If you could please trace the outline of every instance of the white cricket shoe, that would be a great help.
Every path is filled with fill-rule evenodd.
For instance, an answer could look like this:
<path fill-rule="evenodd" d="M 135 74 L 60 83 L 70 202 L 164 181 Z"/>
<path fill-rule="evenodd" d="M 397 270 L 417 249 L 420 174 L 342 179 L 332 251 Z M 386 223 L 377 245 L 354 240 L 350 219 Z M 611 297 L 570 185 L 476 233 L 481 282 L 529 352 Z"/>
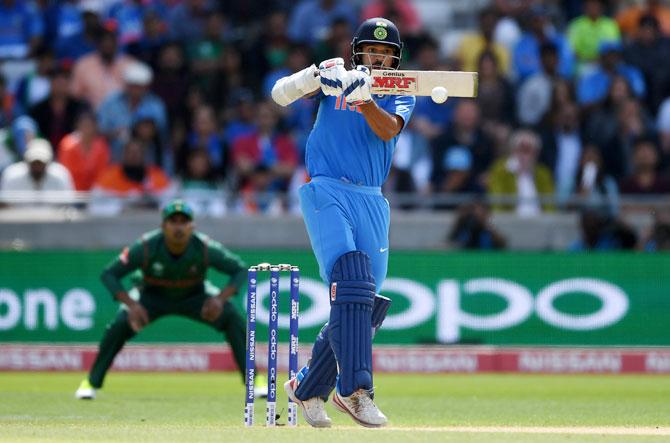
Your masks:
<path fill-rule="evenodd" d="M 372 428 L 385 426 L 388 421 L 387 417 L 380 411 L 371 398 L 370 394 L 364 389 L 359 389 L 351 395 L 347 397 L 343 397 L 336 391 L 333 396 L 333 406 L 340 411 L 349 415 L 354 421 L 363 426 Z"/>
<path fill-rule="evenodd" d="M 325 408 L 325 403 L 320 397 L 315 397 L 304 401 L 299 399 L 294 395 L 298 385 L 297 379 L 295 377 L 284 383 L 284 389 L 290 399 L 302 409 L 302 413 L 307 423 L 314 427 L 320 428 L 331 427 L 331 420 L 327 415 Z"/>
<path fill-rule="evenodd" d="M 75 393 L 75 398 L 80 399 L 84 399 L 91 400 L 95 399 L 96 395 L 96 390 L 90 383 L 88 379 L 84 379 L 80 384 L 78 388 Z"/>

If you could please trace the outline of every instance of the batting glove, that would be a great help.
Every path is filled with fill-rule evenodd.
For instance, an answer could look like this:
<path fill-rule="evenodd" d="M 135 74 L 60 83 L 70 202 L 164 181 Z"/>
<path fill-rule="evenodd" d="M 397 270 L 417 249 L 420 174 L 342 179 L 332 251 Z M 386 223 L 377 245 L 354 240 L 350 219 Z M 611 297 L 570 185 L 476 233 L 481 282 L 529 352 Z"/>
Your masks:
<path fill-rule="evenodd" d="M 344 85 L 344 90 L 343 92 L 346 97 L 346 100 L 348 104 L 355 106 L 371 102 L 372 101 L 371 90 L 371 81 L 370 72 L 368 68 L 364 66 L 358 66 L 355 70 L 347 71 L 348 77 Z"/>
<path fill-rule="evenodd" d="M 321 62 L 319 66 L 319 74 L 322 92 L 326 95 L 335 96 L 340 96 L 343 92 L 343 80 L 345 80 L 347 76 L 347 72 L 344 66 L 344 60 L 341 58 L 333 58 Z"/>

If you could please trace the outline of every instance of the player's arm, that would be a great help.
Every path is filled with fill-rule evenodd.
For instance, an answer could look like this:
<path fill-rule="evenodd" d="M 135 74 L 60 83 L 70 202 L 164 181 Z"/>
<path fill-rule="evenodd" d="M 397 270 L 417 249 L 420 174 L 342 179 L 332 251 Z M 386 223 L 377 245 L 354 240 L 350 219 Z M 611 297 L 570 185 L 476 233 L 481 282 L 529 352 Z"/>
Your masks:
<path fill-rule="evenodd" d="M 360 66 L 355 69 L 347 72 L 347 76 L 343 83 L 343 93 L 345 94 L 347 103 L 358 107 L 363 115 L 367 123 L 376 135 L 384 141 L 388 141 L 397 136 L 404 126 L 404 121 L 402 117 L 396 114 L 388 112 L 377 105 L 372 98 L 371 91 L 371 78 L 367 67 Z"/>
<path fill-rule="evenodd" d="M 113 296 L 117 300 L 127 305 L 133 302 L 128 296 L 127 292 L 122 282 L 122 278 L 131 272 L 138 269 L 142 266 L 144 259 L 144 248 L 142 241 L 138 241 L 131 246 L 124 248 L 121 253 L 110 262 L 102 271 L 101 278 L 103 284 Z"/>
<path fill-rule="evenodd" d="M 298 72 L 286 77 L 277 80 L 272 90 L 272 97 L 275 102 L 282 106 L 287 106 L 299 99 L 314 96 L 322 91 L 326 95 L 339 96 L 343 93 L 342 83 L 347 74 L 342 57 L 326 60 L 320 63 L 318 69 L 314 64 Z"/>
<path fill-rule="evenodd" d="M 209 258 L 209 265 L 220 272 L 229 276 L 228 284 L 221 290 L 218 296 L 224 303 L 237 293 L 244 283 L 247 266 L 245 262 L 238 256 L 230 251 L 218 242 L 209 239 L 207 246 Z"/>
<path fill-rule="evenodd" d="M 372 100 L 359 106 L 359 108 L 369 126 L 378 137 L 385 141 L 389 141 L 390 140 L 400 133 L 404 125 L 403 119 L 398 115 L 389 113 L 380 107 Z"/>

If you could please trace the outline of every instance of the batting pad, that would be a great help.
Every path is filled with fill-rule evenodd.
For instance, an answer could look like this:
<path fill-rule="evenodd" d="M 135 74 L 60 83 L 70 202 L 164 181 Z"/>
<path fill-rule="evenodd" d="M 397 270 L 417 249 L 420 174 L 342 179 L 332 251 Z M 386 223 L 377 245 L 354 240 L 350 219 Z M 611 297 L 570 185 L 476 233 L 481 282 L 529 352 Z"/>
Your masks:
<path fill-rule="evenodd" d="M 301 400 L 306 400 L 316 397 L 321 397 L 325 402 L 335 386 L 337 374 L 337 363 L 328 339 L 329 324 L 327 322 L 318 335 L 313 347 L 308 369 L 304 377 L 300 382 L 295 392 L 296 397 Z"/>
<path fill-rule="evenodd" d="M 331 307 L 328 331 L 330 343 L 338 364 L 339 372 L 339 394 L 345 397 L 362 388 L 368 390 L 372 389 L 372 310 L 375 293 L 375 282 L 371 270 L 370 256 L 361 251 L 353 251 L 343 255 L 335 262 L 331 276 L 331 288 L 330 293 Z"/>

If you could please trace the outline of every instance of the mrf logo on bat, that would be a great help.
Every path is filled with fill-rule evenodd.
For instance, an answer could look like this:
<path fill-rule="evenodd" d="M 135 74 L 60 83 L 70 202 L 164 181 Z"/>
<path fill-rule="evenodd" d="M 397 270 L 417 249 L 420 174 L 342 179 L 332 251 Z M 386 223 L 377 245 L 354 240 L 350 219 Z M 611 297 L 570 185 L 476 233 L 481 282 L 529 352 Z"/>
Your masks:
<path fill-rule="evenodd" d="M 413 91 L 416 89 L 417 78 L 408 76 L 401 72 L 392 71 L 390 72 L 385 72 L 381 75 L 375 76 L 373 77 L 374 81 L 372 87 L 381 89 Z"/>

